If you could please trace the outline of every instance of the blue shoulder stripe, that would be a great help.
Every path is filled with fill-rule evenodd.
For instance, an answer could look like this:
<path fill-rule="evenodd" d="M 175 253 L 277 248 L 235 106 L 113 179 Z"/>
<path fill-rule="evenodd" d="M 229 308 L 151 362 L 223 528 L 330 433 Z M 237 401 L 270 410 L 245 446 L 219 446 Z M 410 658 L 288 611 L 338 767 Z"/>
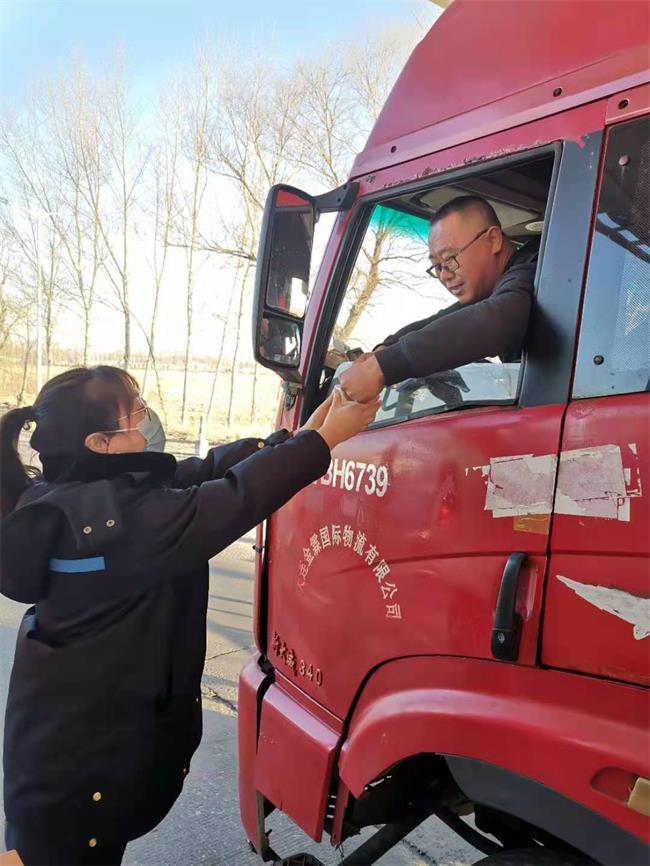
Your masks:
<path fill-rule="evenodd" d="M 50 560 L 49 565 L 50 570 L 54 572 L 65 573 L 78 573 L 102 571 L 106 570 L 105 558 L 102 556 L 79 559 L 58 559 L 54 558 Z"/>

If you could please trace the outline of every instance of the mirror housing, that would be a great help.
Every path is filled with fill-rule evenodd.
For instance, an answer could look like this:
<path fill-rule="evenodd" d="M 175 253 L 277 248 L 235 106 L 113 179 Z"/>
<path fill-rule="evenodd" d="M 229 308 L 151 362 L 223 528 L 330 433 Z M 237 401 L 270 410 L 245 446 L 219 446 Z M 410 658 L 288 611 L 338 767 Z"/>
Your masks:
<path fill-rule="evenodd" d="M 358 190 L 358 183 L 350 183 L 316 198 L 294 187 L 284 184 L 275 185 L 269 191 L 264 210 L 259 242 L 254 290 L 253 313 L 253 348 L 256 361 L 279 374 L 287 382 L 301 383 L 299 369 L 301 353 L 303 325 L 309 292 L 309 281 L 314 230 L 320 213 L 338 211 L 350 208 Z"/>
<path fill-rule="evenodd" d="M 275 371 L 285 380 L 298 381 L 303 322 L 309 288 L 309 276 L 314 229 L 316 221 L 316 203 L 314 198 L 296 188 L 281 184 L 271 188 L 266 200 L 261 229 L 255 279 L 253 314 L 253 344 L 255 361 Z"/>

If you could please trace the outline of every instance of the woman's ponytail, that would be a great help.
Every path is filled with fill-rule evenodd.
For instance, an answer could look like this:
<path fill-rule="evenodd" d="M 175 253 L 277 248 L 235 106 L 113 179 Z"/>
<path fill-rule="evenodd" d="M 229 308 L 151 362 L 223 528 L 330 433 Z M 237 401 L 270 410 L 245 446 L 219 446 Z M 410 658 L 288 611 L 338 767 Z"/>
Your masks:
<path fill-rule="evenodd" d="M 26 423 L 34 419 L 34 410 L 32 406 L 16 408 L 7 412 L 0 420 L 0 517 L 5 517 L 12 511 L 20 495 L 30 483 L 30 471 L 23 465 L 18 452 L 18 442 L 20 434 Z"/>
<path fill-rule="evenodd" d="M 40 391 L 31 407 L 21 407 L 8 411 L 0 420 L 0 516 L 5 517 L 12 511 L 22 493 L 39 473 L 32 467 L 23 465 L 19 457 L 18 442 L 21 431 L 28 421 L 36 421 L 36 427 L 30 439 L 30 446 L 42 457 L 62 456 L 74 460 L 88 453 L 84 442 L 90 433 L 115 430 L 121 413 L 128 412 L 139 392 L 138 383 L 127 372 L 115 367 L 101 365 L 91 368 L 81 367 L 64 371 L 47 382 Z"/>

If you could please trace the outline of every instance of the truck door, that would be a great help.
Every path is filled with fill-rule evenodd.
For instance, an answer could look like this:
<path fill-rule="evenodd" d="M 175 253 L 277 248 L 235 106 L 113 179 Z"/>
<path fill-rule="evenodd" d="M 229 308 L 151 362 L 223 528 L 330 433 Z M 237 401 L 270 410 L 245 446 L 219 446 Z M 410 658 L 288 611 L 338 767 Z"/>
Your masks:
<path fill-rule="evenodd" d="M 601 134 L 595 133 L 557 147 L 491 163 L 488 168 L 446 175 L 444 187 L 435 185 L 366 199 L 352 219 L 350 247 L 342 253 L 316 334 L 312 370 L 306 385 L 306 413 L 329 385 L 327 375 L 350 350 L 369 349 L 399 327 L 454 301 L 424 273 L 429 264 L 426 246 L 428 200 L 470 192 L 487 195 L 517 244 L 545 225 L 536 280 L 537 299 L 523 362 L 503 365 L 493 358 L 449 372 L 432 381 L 402 383 L 383 394 L 383 410 L 370 430 L 335 449 L 329 474 L 292 499 L 270 522 L 267 555 L 268 579 L 266 653 L 278 671 L 342 719 L 366 674 L 384 660 L 411 655 L 444 654 L 493 659 L 494 610 L 509 560 L 519 571 L 517 609 L 523 620 L 520 645 L 513 659 L 528 666 L 537 663 L 539 623 L 558 452 L 573 360 L 576 322 L 593 201 Z M 325 378 L 313 376 L 327 355 Z M 510 558 L 519 551 L 527 554 L 520 566 Z M 390 179 L 378 178 L 374 188 L 386 188 Z"/>
<path fill-rule="evenodd" d="M 648 495 L 650 460 L 650 144 L 648 115 L 611 126 L 607 135 L 597 212 L 592 241 L 574 384 L 563 433 L 553 525 L 551 555 L 545 609 L 542 660 L 548 665 L 630 682 L 649 684 L 650 606 L 649 594 L 650 514 Z"/>

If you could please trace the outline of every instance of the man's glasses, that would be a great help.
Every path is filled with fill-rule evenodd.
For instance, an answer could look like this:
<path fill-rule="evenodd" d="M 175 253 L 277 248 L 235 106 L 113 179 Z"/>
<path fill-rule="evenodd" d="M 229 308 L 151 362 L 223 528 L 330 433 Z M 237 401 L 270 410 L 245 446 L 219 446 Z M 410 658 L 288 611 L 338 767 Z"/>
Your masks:
<path fill-rule="evenodd" d="M 465 245 L 457 251 L 457 253 L 449 257 L 440 263 L 427 268 L 426 272 L 430 277 L 439 279 L 444 269 L 450 273 L 455 272 L 460 266 L 458 260 L 458 256 L 466 250 L 473 244 L 493 226 L 489 226 L 481 231 Z"/>

